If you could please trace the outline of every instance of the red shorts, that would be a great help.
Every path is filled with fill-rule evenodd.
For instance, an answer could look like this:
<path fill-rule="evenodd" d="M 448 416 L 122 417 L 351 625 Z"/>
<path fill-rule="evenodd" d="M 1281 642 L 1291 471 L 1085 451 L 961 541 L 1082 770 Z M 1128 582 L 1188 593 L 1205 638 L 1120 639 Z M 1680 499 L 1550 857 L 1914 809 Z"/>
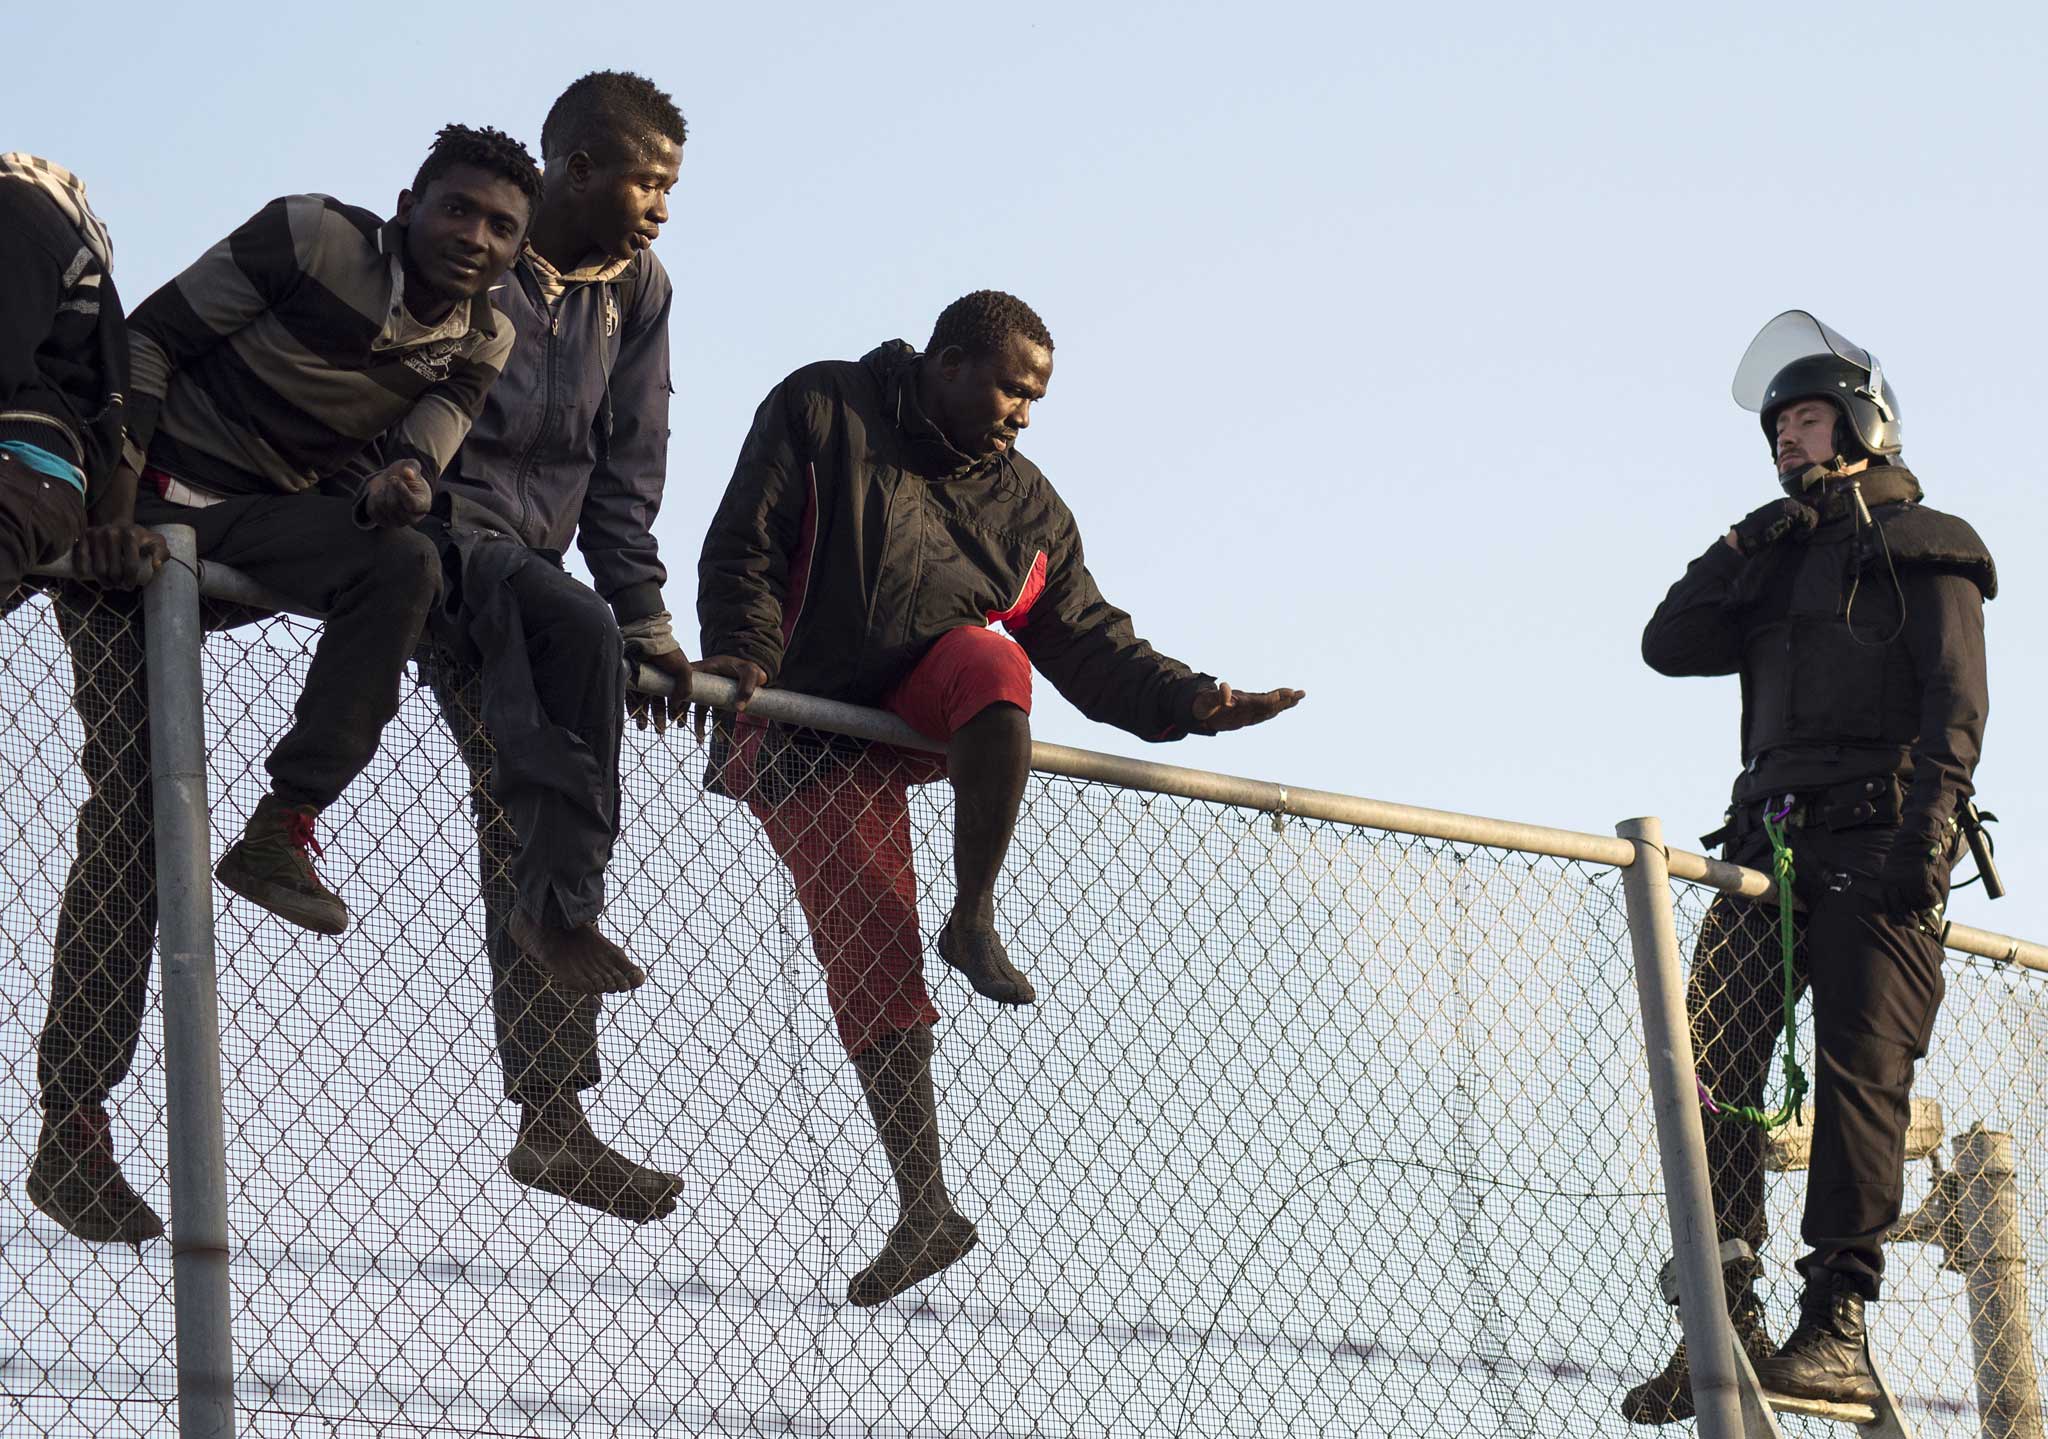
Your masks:
<path fill-rule="evenodd" d="M 945 774 L 941 757 L 875 744 L 850 765 L 832 767 L 776 804 L 750 797 L 749 804 L 790 872 L 822 967 L 839 1036 L 848 1054 L 857 1055 L 890 1033 L 935 1023 L 939 1016 L 924 983 L 907 795 L 910 785 L 932 782 Z M 993 703 L 1010 703 L 1029 713 L 1032 693 L 1030 664 L 1015 642 L 989 629 L 965 627 L 945 633 L 885 699 L 883 706 L 929 738 L 942 742 Z M 735 758 L 747 770 L 761 733 L 738 737 Z"/>

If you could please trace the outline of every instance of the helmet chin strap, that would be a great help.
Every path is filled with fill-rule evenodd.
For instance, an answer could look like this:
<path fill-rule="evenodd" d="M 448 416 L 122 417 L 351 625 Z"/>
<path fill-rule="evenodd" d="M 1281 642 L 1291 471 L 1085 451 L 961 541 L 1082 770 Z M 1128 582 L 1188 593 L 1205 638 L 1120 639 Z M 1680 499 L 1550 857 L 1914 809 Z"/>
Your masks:
<path fill-rule="evenodd" d="M 1780 485 L 1791 498 L 1800 499 L 1817 490 L 1822 490 L 1832 483 L 1860 473 L 1869 467 L 1869 460 L 1865 458 L 1851 463 L 1838 453 L 1827 461 L 1790 474 L 1780 474 Z"/>

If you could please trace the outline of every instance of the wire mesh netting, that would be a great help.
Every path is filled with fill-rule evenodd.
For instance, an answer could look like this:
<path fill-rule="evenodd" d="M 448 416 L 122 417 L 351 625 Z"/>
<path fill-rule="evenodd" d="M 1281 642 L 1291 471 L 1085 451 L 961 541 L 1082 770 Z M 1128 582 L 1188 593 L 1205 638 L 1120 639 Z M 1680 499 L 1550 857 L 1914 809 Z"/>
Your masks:
<path fill-rule="evenodd" d="M 322 871 L 356 916 L 340 940 L 288 926 L 217 890 L 236 1351 L 243 1432 L 257 1434 L 1617 1435 L 1621 1392 L 1656 1369 L 1677 1333 L 1654 1278 L 1669 1247 L 1617 872 L 1048 776 L 1034 776 L 1004 879 L 998 919 L 1041 1002 L 1028 1010 L 980 999 L 935 959 L 926 974 L 940 1017 L 934 1066 L 952 1202 L 979 1226 L 980 1247 L 900 1298 L 872 1308 L 846 1302 L 898 1216 L 896 1191 L 779 846 L 802 865 L 806 843 L 882 866 L 878 885 L 811 873 L 806 898 L 830 949 L 920 951 L 947 914 L 951 791 L 921 763 L 795 743 L 766 766 L 778 783 L 766 825 L 747 805 L 705 792 L 706 749 L 678 729 L 628 733 L 622 827 L 604 923 L 650 974 L 643 989 L 606 999 L 594 1029 L 593 1129 L 621 1153 L 678 1178 L 675 1212 L 636 1224 L 515 1182 L 518 1108 L 506 1098 L 536 1075 L 592 1077 L 574 1002 L 493 981 L 491 912 L 505 903 L 502 826 L 473 772 L 489 758 L 468 721 L 461 674 L 412 686 L 378 758 L 322 822 Z M 0 1430 L 28 1435 L 161 1435 L 174 1425 L 169 1246 L 85 1243 L 34 1211 L 39 1033 L 110 1091 L 104 1150 L 159 1212 L 168 1211 L 159 1015 L 140 990 L 140 1049 L 127 1079 L 108 1066 L 132 1028 L 121 998 L 141 954 L 133 611 L 117 599 L 30 600 L 7 620 L 0 697 L 13 717 L 0 750 L 10 889 L 3 920 L 17 957 L 0 992 L 0 1085 L 14 1121 L 0 1167 Z M 1922 1086 L 1959 1134 L 1974 1122 L 2011 1135 L 2024 1260 L 2039 1272 L 2048 1235 L 2029 1105 L 2043 1091 L 2048 990 L 2039 977 L 1958 963 Z M 215 854 L 241 830 L 286 722 L 316 627 L 271 620 L 208 645 L 209 746 Z M 1882 1359 L 1923 1435 L 1978 1432 L 1969 1286 L 1939 1249 L 1902 1246 L 1876 1318 Z M 1774 1176 L 1772 1322 L 1782 1330 L 1799 1174 Z M 69 904 L 63 898 L 93 773 L 117 829 L 89 824 Z M 79 973 L 70 1019 L 45 1029 L 52 968 Z M 1680 887 L 1681 927 L 1696 931 L 1709 897 Z M 2045 1335 L 2040 1284 L 2019 1303 Z"/>
<path fill-rule="evenodd" d="M 2040 1174 L 2048 1139 L 2039 1100 L 2048 1072 L 2048 975 L 1951 953 L 1945 959 L 1946 984 L 1928 1055 L 1914 1072 L 1903 1217 L 1885 1247 L 1885 1298 L 1868 1309 L 1874 1357 L 1921 1434 L 2039 1435 L 2042 1431 L 2041 1367 L 2048 1324 L 2048 1195 Z M 1679 884 L 1673 898 L 1691 958 L 1687 1000 L 1702 1079 L 1723 1110 L 1742 1103 L 1781 1110 L 1788 1089 L 1781 1069 L 1784 954 L 1776 903 L 1754 904 Z M 1709 1164 L 1716 1172 L 1716 1206 L 1725 1231 L 1762 1244 L 1762 1335 L 1781 1342 L 1796 1323 L 1802 1215 L 1810 1163 L 1827 1166 L 1827 1154 L 1815 1159 L 1811 1100 L 1766 1142 L 1755 1127 L 1723 1114 L 1706 1116 Z M 1794 921 L 1794 987 L 1799 996 L 1796 1053 L 1806 1074 L 1816 1074 L 1808 933 L 1804 915 Z M 1836 1432 L 1822 1421 L 1785 1418 L 1786 1432 Z M 1796 830 L 1789 835 L 1796 862 L 1804 841 Z"/>

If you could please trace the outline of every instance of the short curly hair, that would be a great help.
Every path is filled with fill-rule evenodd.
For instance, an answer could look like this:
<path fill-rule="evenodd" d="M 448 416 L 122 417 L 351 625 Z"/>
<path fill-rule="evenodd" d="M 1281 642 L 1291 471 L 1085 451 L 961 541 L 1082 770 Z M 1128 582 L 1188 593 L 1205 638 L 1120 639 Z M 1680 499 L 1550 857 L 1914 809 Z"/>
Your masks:
<path fill-rule="evenodd" d="M 943 309 L 934 327 L 926 352 L 935 355 L 950 346 L 957 346 L 971 359 L 987 358 L 1000 352 L 1012 334 L 1051 351 L 1054 347 L 1048 328 L 1032 308 L 1009 293 L 993 290 L 979 290 L 960 297 Z"/>
<path fill-rule="evenodd" d="M 669 94 L 641 75 L 622 71 L 595 71 L 572 82 L 552 105 L 542 125 L 541 144 L 543 158 L 552 161 L 581 150 L 604 162 L 632 157 L 648 136 L 658 135 L 673 141 L 679 149 L 686 143 L 688 125 Z"/>
<path fill-rule="evenodd" d="M 492 127 L 474 128 L 453 124 L 441 127 L 411 186 L 413 195 L 423 194 L 431 182 L 458 166 L 470 166 L 509 181 L 536 206 L 543 190 L 540 170 L 523 143 Z"/>

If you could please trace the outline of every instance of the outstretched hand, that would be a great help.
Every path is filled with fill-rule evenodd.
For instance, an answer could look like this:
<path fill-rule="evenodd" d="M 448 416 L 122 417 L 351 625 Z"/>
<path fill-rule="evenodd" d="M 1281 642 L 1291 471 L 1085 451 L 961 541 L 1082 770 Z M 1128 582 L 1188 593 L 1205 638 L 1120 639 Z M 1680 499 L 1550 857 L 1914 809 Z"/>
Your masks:
<path fill-rule="evenodd" d="M 398 528 L 409 526 L 429 513 L 432 500 L 431 487 L 414 461 L 404 460 L 391 465 L 371 476 L 365 483 L 362 502 L 364 516 L 375 526 L 382 528 Z"/>
<path fill-rule="evenodd" d="M 735 711 L 743 711 L 767 678 L 766 672 L 754 662 L 732 655 L 707 656 L 693 665 L 695 673 L 719 676 L 733 680 L 737 688 Z M 707 721 L 713 709 L 711 705 L 699 701 L 694 712 L 694 731 L 699 742 L 703 740 Z"/>
<path fill-rule="evenodd" d="M 1195 727 L 1213 733 L 1239 729 L 1264 722 L 1297 705 L 1305 696 L 1305 690 L 1283 689 L 1254 693 L 1239 693 L 1225 683 L 1200 690 L 1194 697 L 1192 708 Z"/>

